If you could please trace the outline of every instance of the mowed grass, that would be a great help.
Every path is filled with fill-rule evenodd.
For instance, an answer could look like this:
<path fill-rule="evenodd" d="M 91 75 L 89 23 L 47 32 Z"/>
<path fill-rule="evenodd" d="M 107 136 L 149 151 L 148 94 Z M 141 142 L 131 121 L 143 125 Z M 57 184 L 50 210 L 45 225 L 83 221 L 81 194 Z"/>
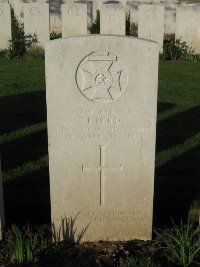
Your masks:
<path fill-rule="evenodd" d="M 35 224 L 50 222 L 50 206 L 48 160 L 46 115 L 44 60 L 0 60 L 0 114 L 1 118 L 0 125 L 0 139 L 4 187 L 6 217 L 8 224 L 15 222 L 23 224 L 27 222 Z M 158 118 L 157 129 L 156 163 L 154 205 L 154 226 L 164 226 L 169 223 L 171 217 L 175 220 L 186 219 L 190 205 L 199 198 L 200 192 L 200 63 L 182 62 L 161 62 L 159 69 Z"/>

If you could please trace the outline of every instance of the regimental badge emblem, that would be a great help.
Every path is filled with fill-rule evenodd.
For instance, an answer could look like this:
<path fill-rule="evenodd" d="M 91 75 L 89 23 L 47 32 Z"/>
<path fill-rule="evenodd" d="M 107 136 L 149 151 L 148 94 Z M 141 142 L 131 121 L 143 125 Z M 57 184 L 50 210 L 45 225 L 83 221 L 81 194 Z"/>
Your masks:
<path fill-rule="evenodd" d="M 128 79 L 127 71 L 124 65 L 120 60 L 119 57 L 110 52 L 105 52 L 102 54 L 94 52 L 84 58 L 80 63 L 77 69 L 76 75 L 76 79 L 77 85 L 81 93 L 88 99 L 92 101 L 99 102 L 110 102 L 115 100 L 119 98 L 124 92 L 126 88 Z"/>

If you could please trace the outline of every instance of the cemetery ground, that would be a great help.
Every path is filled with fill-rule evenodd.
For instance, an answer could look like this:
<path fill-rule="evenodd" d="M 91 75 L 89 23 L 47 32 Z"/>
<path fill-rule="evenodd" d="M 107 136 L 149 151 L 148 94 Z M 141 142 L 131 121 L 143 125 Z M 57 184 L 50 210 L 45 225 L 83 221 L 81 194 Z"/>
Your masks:
<path fill-rule="evenodd" d="M 0 112 L 1 116 L 0 131 L 0 138 L 4 191 L 5 210 L 7 227 L 11 228 L 12 223 L 22 227 L 28 223 L 31 227 L 39 229 L 40 246 L 36 248 L 37 258 L 36 266 L 98 266 L 95 262 L 97 254 L 103 251 L 109 253 L 113 250 L 113 245 L 119 244 L 114 242 L 105 242 L 78 244 L 68 243 L 51 244 L 49 227 L 50 223 L 50 205 L 48 159 L 45 83 L 44 60 L 0 60 Z M 159 71 L 157 131 L 155 182 L 154 201 L 154 218 L 153 227 L 164 229 L 172 226 L 172 220 L 180 226 L 181 220 L 186 223 L 188 218 L 193 221 L 198 221 L 200 205 L 200 164 L 199 160 L 200 152 L 200 100 L 199 95 L 200 63 L 173 61 L 160 62 Z M 131 266 L 176 266 L 168 262 L 159 242 L 128 241 L 123 244 L 133 257 Z M 9 247 L 10 231 L 8 231 L 0 248 L 0 264 L 4 265 L 9 262 Z M 140 259 L 134 264 L 136 258 Z"/>

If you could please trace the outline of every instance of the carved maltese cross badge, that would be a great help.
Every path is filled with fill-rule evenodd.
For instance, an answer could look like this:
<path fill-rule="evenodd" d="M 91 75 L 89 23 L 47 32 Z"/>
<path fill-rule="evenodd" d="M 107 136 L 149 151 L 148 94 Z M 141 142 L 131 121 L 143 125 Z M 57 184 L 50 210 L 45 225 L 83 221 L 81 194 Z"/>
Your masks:
<path fill-rule="evenodd" d="M 92 101 L 101 102 L 109 102 L 114 100 L 120 97 L 124 91 L 126 87 L 127 83 L 127 73 L 126 69 L 123 64 L 119 61 L 118 57 L 108 52 L 106 55 L 100 55 L 93 53 L 85 57 L 80 63 L 77 70 L 76 77 L 77 84 L 79 89 L 84 96 L 88 99 Z"/>

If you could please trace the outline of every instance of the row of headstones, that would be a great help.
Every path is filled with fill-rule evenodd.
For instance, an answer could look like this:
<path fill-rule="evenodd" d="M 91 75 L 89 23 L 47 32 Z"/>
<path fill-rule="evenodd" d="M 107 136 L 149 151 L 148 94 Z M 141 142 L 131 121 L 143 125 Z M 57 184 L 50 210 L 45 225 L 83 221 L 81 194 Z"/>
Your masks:
<path fill-rule="evenodd" d="M 164 6 L 156 4 L 151 5 L 147 4 L 139 5 L 138 20 L 138 37 L 159 42 L 160 50 L 162 52 L 164 32 Z M 200 5 L 191 5 L 187 6 L 182 6 L 177 8 L 176 15 L 176 38 L 182 38 L 182 41 L 185 41 L 195 49 L 196 53 L 200 53 Z M 43 3 L 28 3 L 24 5 L 24 28 L 25 34 L 29 34 L 36 35 L 39 43 L 42 45 L 49 40 L 50 33 L 49 26 L 49 4 Z M 70 2 L 70 3 L 62 5 L 61 9 L 62 19 L 62 37 L 82 35 L 87 35 L 87 5 L 80 3 L 74 3 Z M 105 4 L 101 6 L 100 15 L 100 34 L 114 34 L 125 35 L 126 27 L 126 13 L 123 6 L 120 4 Z M 11 39 L 11 22 L 10 5 L 5 3 L 0 4 L 0 49 L 7 48 L 9 39 Z"/>
<path fill-rule="evenodd" d="M 96 20 L 96 16 L 97 10 L 100 10 L 102 5 L 108 3 L 118 3 L 120 2 L 123 6 L 125 10 L 130 12 L 134 23 L 137 23 L 137 16 L 138 6 L 141 4 L 154 2 L 155 3 L 163 3 L 165 7 L 165 32 L 170 33 L 174 32 L 175 28 L 175 23 L 174 16 L 176 7 L 179 3 L 178 1 L 158 0 L 150 1 L 152 0 L 140 0 L 136 1 L 132 0 L 129 1 L 125 0 L 116 1 L 116 0 L 111 1 L 107 0 L 48 0 L 49 5 L 50 9 L 50 32 L 61 32 L 61 4 L 77 2 L 84 3 L 87 5 L 88 24 L 89 26 Z M 29 2 L 35 2 L 36 0 L 9 0 L 14 10 L 17 17 L 23 22 L 24 17 L 23 16 L 23 4 Z M 40 1 L 46 2 L 45 0 L 37 0 Z M 7 1 L 5 0 L 0 0 L 1 1 Z"/>
<path fill-rule="evenodd" d="M 159 47 L 156 43 L 146 40 L 113 35 L 91 35 L 61 39 L 47 43 L 45 54 L 46 89 L 50 181 L 51 201 L 51 215 L 53 224 L 58 236 L 62 234 L 61 238 L 65 236 L 86 241 L 109 240 L 115 241 L 120 240 L 145 239 L 151 239 L 152 232 L 154 177 L 156 128 Z M 0 225 L 3 221 L 3 202 L 1 180 L 0 183 Z"/>

